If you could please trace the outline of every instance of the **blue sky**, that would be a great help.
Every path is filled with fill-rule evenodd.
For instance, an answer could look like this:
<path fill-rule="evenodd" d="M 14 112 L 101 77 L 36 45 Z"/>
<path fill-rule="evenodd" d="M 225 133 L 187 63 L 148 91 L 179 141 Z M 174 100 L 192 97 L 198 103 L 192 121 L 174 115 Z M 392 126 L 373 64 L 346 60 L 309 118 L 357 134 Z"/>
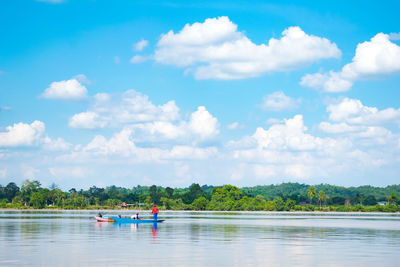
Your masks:
<path fill-rule="evenodd" d="M 255 1 L 250 5 L 245 2 L 215 1 L 125 1 L 27 1 L 1 1 L 0 6 L 0 144 L 0 184 L 27 179 L 39 179 L 45 186 L 54 182 L 64 188 L 115 185 L 129 187 L 139 184 L 143 185 L 186 186 L 194 182 L 217 185 L 230 183 L 241 186 L 287 182 L 327 183 L 347 186 L 369 184 L 381 186 L 399 183 L 400 164 L 400 25 L 397 14 L 400 6 L 397 1 L 319 1 Z"/>

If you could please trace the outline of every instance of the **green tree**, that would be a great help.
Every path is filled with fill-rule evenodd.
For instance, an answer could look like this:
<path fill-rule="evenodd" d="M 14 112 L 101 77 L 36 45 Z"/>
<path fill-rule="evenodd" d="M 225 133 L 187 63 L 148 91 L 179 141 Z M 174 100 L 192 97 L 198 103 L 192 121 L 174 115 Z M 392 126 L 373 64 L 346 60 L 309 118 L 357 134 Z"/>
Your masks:
<path fill-rule="evenodd" d="M 293 210 L 294 210 L 294 209 L 296 205 L 296 201 L 289 198 L 288 198 L 285 203 L 284 210 L 288 211 Z"/>
<path fill-rule="evenodd" d="M 20 190 L 20 188 L 13 182 L 9 182 L 5 188 L 4 186 L 4 194 L 5 198 L 7 198 L 10 203 L 12 200 Z"/>
<path fill-rule="evenodd" d="M 48 197 L 49 201 L 51 202 L 53 206 L 58 205 L 56 206 L 61 206 L 63 202 L 63 201 L 66 197 L 66 194 L 61 190 L 57 188 L 58 189 L 54 189 L 49 192 Z"/>
<path fill-rule="evenodd" d="M 166 187 L 165 191 L 166 191 L 167 198 L 172 198 L 173 197 L 174 189 L 170 187 Z"/>
<path fill-rule="evenodd" d="M 326 200 L 326 195 L 324 191 L 322 190 L 321 189 L 318 193 L 318 200 L 320 204 L 320 209 L 323 201 L 324 203 Z"/>
<path fill-rule="evenodd" d="M 30 198 L 30 202 L 33 206 L 35 208 L 40 209 L 45 207 L 46 203 L 46 196 L 44 192 L 33 192 Z"/>
<path fill-rule="evenodd" d="M 198 210 L 205 210 L 209 201 L 204 197 L 200 197 L 196 199 L 195 199 L 192 204 L 195 209 Z"/>
<path fill-rule="evenodd" d="M 396 204 L 398 202 L 399 198 L 394 191 L 393 193 L 392 191 L 391 195 L 386 197 L 386 198 L 390 205 L 391 204 Z"/>
<path fill-rule="evenodd" d="M 310 186 L 308 190 L 307 194 L 310 200 L 310 204 L 312 204 L 312 200 L 316 193 L 315 190 L 316 190 L 314 186 Z"/>
<path fill-rule="evenodd" d="M 370 195 L 365 199 L 364 204 L 368 206 L 373 206 L 377 204 L 377 201 L 375 197 L 376 196 Z"/>
<path fill-rule="evenodd" d="M 193 183 L 189 188 L 189 192 L 183 194 L 182 199 L 185 204 L 189 204 L 193 202 L 196 199 L 205 195 L 201 188 L 199 184 Z"/>
<path fill-rule="evenodd" d="M 363 194 L 357 194 L 357 200 L 361 207 L 362 205 L 363 207 L 363 203 L 366 198 Z"/>
<path fill-rule="evenodd" d="M 39 189 L 41 185 L 39 181 L 35 180 L 33 181 L 29 181 L 31 180 L 27 179 L 23 181 L 21 188 L 21 197 L 23 201 L 25 206 L 29 203 L 31 196 L 33 193 L 38 192 Z"/>
<path fill-rule="evenodd" d="M 207 208 L 207 209 L 220 210 L 236 210 L 240 204 L 239 200 L 241 199 L 243 195 L 240 189 L 234 186 L 230 185 L 226 185 L 223 187 L 215 187 L 213 191 L 214 191 L 212 195 L 211 200 Z"/>
<path fill-rule="evenodd" d="M 151 201 L 155 204 L 160 204 L 160 200 L 161 196 L 160 191 L 157 187 L 156 185 L 152 185 L 149 190 L 149 195 L 151 199 Z"/>
<path fill-rule="evenodd" d="M 274 201 L 273 200 L 275 206 L 275 210 L 278 211 L 283 211 L 285 207 L 285 203 L 281 197 L 276 198 Z"/>

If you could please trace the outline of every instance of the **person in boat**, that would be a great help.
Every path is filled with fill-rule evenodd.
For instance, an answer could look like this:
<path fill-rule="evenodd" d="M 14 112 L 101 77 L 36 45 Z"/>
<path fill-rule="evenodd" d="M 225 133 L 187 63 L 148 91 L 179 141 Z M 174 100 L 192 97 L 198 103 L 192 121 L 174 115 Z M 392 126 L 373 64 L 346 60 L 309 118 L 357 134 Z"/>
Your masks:
<path fill-rule="evenodd" d="M 152 212 L 154 219 L 154 221 L 157 221 L 157 216 L 159 211 L 155 204 L 153 206 Z"/>
<path fill-rule="evenodd" d="M 140 220 L 142 219 L 139 217 L 139 213 L 136 213 L 136 215 L 132 215 L 131 218 L 131 219 Z"/>
<path fill-rule="evenodd" d="M 102 218 L 103 216 L 99 211 L 98 216 L 98 217 Z"/>

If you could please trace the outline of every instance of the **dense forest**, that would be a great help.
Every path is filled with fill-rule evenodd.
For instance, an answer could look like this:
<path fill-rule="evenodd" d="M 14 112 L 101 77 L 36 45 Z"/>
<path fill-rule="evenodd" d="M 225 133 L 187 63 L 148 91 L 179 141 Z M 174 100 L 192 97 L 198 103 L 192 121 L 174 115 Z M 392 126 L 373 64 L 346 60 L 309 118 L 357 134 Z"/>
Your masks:
<path fill-rule="evenodd" d="M 122 208 L 143 209 L 149 209 L 153 203 L 159 205 L 161 209 L 176 210 L 209 210 L 232 211 L 305 211 L 372 211 L 395 212 L 400 211 L 400 203 L 398 195 L 400 195 L 400 185 L 393 185 L 385 187 L 362 186 L 358 187 L 345 187 L 323 184 L 313 186 L 299 183 L 284 183 L 277 185 L 269 185 L 239 188 L 232 185 L 216 186 L 193 184 L 187 188 L 180 188 L 162 187 L 154 185 L 150 186 L 136 186 L 130 189 L 114 186 L 103 188 L 92 186 L 88 190 L 72 188 L 66 192 L 59 189 L 57 185 L 53 184 L 48 188 L 43 188 L 38 180 L 25 180 L 20 187 L 12 181 L 5 186 L 0 185 L 0 208 L 14 208 L 23 209 L 27 208 L 76 209 L 118 209 Z"/>

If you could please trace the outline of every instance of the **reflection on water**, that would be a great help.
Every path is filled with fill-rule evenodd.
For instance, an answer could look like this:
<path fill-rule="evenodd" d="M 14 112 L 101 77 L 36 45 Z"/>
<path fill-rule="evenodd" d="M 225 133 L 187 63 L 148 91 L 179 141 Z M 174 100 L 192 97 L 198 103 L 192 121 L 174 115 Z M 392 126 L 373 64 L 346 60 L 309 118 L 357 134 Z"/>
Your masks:
<path fill-rule="evenodd" d="M 0 266 L 106 266 L 110 265 L 123 266 L 127 265 L 196 266 L 328 266 L 396 266 L 400 259 L 400 214 L 374 214 L 356 213 L 352 214 L 316 213 L 236 212 L 232 213 L 216 212 L 164 212 L 159 215 L 167 220 L 160 224 L 118 224 L 97 222 L 92 218 L 99 211 L 0 211 Z M 120 212 L 125 216 L 135 212 Z M 108 215 L 114 215 L 109 210 Z"/>

